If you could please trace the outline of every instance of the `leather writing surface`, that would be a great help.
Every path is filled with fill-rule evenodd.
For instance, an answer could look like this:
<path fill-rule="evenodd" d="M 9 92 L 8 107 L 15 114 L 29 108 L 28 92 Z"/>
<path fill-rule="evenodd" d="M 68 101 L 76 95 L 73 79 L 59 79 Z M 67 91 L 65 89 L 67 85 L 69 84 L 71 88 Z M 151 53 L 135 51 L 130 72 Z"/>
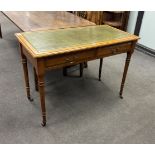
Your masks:
<path fill-rule="evenodd" d="M 101 25 L 103 26 L 92 26 L 76 28 L 61 29 L 55 30 L 40 31 L 32 32 L 26 32 L 22 33 L 22 34 L 26 40 L 30 43 L 32 47 L 38 51 L 36 52 L 42 52 L 56 50 L 64 48 L 70 48 L 85 45 L 91 45 L 95 44 L 99 42 L 105 42 L 113 40 L 122 39 L 130 36 L 130 34 L 122 31 L 118 30 L 106 25 Z"/>
<path fill-rule="evenodd" d="M 117 44 L 121 44 L 125 42 L 131 42 L 136 41 L 140 38 L 139 37 L 120 30 L 107 25 L 98 25 L 94 26 L 90 26 L 74 28 L 70 28 L 51 30 L 28 32 L 19 33 L 15 34 L 21 44 L 26 48 L 28 53 L 32 55 L 33 57 L 37 58 L 41 57 L 45 57 L 62 54 L 73 52 L 86 50 L 98 48 Z"/>

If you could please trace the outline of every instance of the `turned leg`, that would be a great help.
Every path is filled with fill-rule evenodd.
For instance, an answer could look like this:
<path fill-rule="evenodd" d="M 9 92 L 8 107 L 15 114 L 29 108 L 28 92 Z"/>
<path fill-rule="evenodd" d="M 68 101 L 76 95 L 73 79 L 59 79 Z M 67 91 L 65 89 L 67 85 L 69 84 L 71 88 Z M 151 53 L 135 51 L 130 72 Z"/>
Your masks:
<path fill-rule="evenodd" d="M 44 76 L 42 75 L 38 75 L 38 82 L 40 97 L 41 106 L 42 114 L 42 124 L 41 124 L 43 127 L 46 126 L 46 114 L 45 99 L 44 84 Z"/>
<path fill-rule="evenodd" d="M 38 91 L 38 78 L 37 77 L 35 68 L 33 68 L 34 74 L 34 80 L 35 86 L 35 90 Z"/>
<path fill-rule="evenodd" d="M 1 27 L 1 23 L 0 25 L 0 38 L 2 38 L 2 34 Z"/>
<path fill-rule="evenodd" d="M 101 81 L 101 74 L 102 70 L 103 58 L 100 59 L 100 60 L 99 73 L 99 81 Z"/>
<path fill-rule="evenodd" d="M 36 70 L 38 82 L 39 93 L 40 95 L 40 100 L 42 115 L 42 124 L 41 124 L 43 127 L 46 126 L 46 114 L 45 99 L 44 84 L 44 80 L 45 70 L 44 61 L 41 59 L 37 59 L 37 66 Z"/>
<path fill-rule="evenodd" d="M 33 99 L 31 97 L 30 92 L 29 79 L 28 70 L 27 63 L 27 59 L 25 55 L 24 56 L 22 46 L 20 43 L 21 55 L 22 61 L 24 74 L 25 80 L 26 90 L 27 94 L 27 98 L 31 101 L 33 101 Z"/>
<path fill-rule="evenodd" d="M 80 77 L 84 76 L 83 75 L 83 63 L 80 63 Z"/>
<path fill-rule="evenodd" d="M 132 53 L 130 52 L 128 52 L 127 55 L 125 64 L 124 71 L 123 75 L 120 89 L 120 93 L 119 94 L 121 99 L 123 99 L 123 95 L 122 97 L 124 85 L 126 78 L 127 73 L 130 61 Z"/>

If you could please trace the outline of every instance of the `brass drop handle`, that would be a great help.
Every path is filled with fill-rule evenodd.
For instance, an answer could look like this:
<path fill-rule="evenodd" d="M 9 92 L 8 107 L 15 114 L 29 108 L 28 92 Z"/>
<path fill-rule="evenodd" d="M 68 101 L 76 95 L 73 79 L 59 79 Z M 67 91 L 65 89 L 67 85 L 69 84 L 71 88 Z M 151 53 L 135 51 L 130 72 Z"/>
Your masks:
<path fill-rule="evenodd" d="M 65 58 L 66 62 L 69 62 L 71 64 L 75 62 L 70 58 L 66 58 L 66 60 Z"/>
<path fill-rule="evenodd" d="M 66 60 L 65 58 L 66 62 L 71 64 L 75 62 L 74 61 L 73 58 L 66 58 Z"/>
<path fill-rule="evenodd" d="M 68 62 L 69 61 L 71 61 L 71 59 L 69 58 L 64 59 Z"/>
<path fill-rule="evenodd" d="M 74 56 L 72 57 L 64 59 L 68 62 L 69 61 L 73 61 L 73 60 L 78 58 L 78 56 Z"/>

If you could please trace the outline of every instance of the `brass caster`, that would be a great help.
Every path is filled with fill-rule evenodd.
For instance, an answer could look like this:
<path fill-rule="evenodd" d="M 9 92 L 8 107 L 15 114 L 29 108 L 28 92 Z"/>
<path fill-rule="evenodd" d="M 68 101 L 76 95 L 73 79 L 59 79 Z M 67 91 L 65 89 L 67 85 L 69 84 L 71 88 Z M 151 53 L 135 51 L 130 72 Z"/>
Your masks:
<path fill-rule="evenodd" d="M 29 97 L 28 98 L 28 99 L 31 103 L 33 100 L 33 98 Z"/>
<path fill-rule="evenodd" d="M 46 122 L 42 122 L 41 124 L 43 128 L 44 127 L 46 126 Z"/>
<path fill-rule="evenodd" d="M 121 95 L 118 96 L 122 99 L 123 99 L 123 96 Z"/>

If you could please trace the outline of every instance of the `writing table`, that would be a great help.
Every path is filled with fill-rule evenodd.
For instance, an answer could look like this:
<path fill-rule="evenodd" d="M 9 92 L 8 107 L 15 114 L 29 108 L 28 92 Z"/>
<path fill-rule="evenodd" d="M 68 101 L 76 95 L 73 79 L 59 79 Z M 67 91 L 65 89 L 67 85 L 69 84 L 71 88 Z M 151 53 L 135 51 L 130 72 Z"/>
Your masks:
<path fill-rule="evenodd" d="M 127 53 L 126 61 L 122 80 L 119 94 L 122 99 L 123 89 L 131 56 L 134 51 L 135 44 L 139 37 L 106 25 L 99 25 L 97 26 L 92 26 L 73 28 L 62 29 L 41 31 L 18 33 L 17 32 L 16 36 L 19 42 L 24 73 L 25 79 L 27 96 L 30 101 L 31 99 L 28 74 L 27 62 L 27 58 L 29 60 L 35 69 L 36 73 L 36 82 L 39 88 L 41 106 L 42 114 L 42 120 L 43 118 L 42 125 L 45 126 L 46 124 L 46 109 L 45 104 L 44 81 L 44 77 L 46 70 L 60 68 L 84 62 L 101 58 L 115 55 L 123 53 Z M 99 77 L 101 76 L 102 62 L 100 62 L 99 72 Z"/>

